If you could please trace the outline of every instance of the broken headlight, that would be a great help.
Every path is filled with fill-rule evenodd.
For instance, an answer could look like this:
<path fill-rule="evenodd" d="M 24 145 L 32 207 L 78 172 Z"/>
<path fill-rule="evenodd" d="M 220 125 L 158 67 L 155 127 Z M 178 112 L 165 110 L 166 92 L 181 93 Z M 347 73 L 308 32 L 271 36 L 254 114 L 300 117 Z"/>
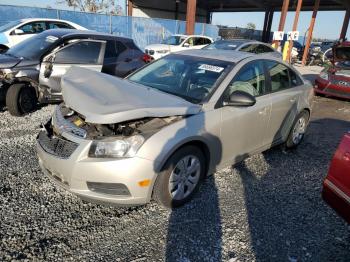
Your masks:
<path fill-rule="evenodd" d="M 89 157 L 100 158 L 127 158 L 134 157 L 139 149 L 145 141 L 144 137 L 140 135 L 133 136 L 121 139 L 113 139 L 99 140 L 95 140 L 92 144 L 89 151 Z"/>

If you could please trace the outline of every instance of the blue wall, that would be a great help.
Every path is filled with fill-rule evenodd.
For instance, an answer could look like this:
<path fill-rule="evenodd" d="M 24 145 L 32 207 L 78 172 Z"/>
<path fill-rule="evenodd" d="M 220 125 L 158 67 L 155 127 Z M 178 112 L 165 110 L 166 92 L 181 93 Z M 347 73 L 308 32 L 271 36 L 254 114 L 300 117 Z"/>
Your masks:
<path fill-rule="evenodd" d="M 138 46 L 142 49 L 149 44 L 159 43 L 166 37 L 172 34 L 185 34 L 185 22 L 183 21 L 164 19 L 146 18 L 122 16 L 113 16 L 102 14 L 89 13 L 61 10 L 40 8 L 0 5 L 0 26 L 11 21 L 26 18 L 57 18 L 72 21 L 89 29 L 132 38 Z M 218 37 L 218 27 L 214 25 L 200 23 L 196 23 L 195 28 L 195 34 L 201 34 L 209 36 L 215 39 Z"/>

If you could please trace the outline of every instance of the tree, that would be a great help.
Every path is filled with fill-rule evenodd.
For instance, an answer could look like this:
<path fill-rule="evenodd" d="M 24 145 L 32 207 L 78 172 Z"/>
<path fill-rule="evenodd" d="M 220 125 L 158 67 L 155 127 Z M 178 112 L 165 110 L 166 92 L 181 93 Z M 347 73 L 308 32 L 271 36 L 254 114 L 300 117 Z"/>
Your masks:
<path fill-rule="evenodd" d="M 120 15 L 122 14 L 122 10 L 121 6 L 117 5 L 116 7 L 115 2 L 115 0 L 57 0 L 58 5 L 59 4 L 66 4 L 70 7 L 74 7 L 74 10 L 77 9 L 84 12 L 105 13 Z"/>
<path fill-rule="evenodd" d="M 253 23 L 249 22 L 246 27 L 248 30 L 255 30 L 256 29 L 256 25 Z"/>

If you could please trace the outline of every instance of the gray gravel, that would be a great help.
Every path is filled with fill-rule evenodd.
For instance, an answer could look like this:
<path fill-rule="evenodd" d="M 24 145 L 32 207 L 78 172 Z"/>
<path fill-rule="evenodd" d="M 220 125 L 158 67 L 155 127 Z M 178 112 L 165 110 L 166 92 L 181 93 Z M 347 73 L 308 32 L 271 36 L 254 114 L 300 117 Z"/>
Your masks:
<path fill-rule="evenodd" d="M 342 101 L 316 97 L 315 110 L 305 141 L 297 150 L 285 153 L 276 148 L 250 158 L 232 168 L 222 170 L 208 179 L 195 199 L 184 207 L 171 212 L 163 209 L 153 203 L 143 207 L 127 208 L 109 207 L 85 203 L 68 193 L 53 185 L 40 171 L 35 153 L 34 143 L 40 122 L 44 122 L 50 115 L 54 107 L 48 106 L 28 116 L 21 118 L 12 117 L 6 112 L 0 112 L 0 260 L 67 260 L 100 261 L 104 260 L 121 261 L 307 261 L 350 261 L 350 227 L 329 208 L 321 199 L 321 183 L 327 172 L 329 162 L 343 133 L 350 129 L 350 103 Z"/>

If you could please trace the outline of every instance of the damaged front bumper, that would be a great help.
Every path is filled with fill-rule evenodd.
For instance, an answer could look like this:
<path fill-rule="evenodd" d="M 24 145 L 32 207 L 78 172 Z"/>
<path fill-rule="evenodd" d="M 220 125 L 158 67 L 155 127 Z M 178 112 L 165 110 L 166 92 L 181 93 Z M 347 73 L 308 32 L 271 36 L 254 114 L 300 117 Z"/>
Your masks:
<path fill-rule="evenodd" d="M 113 158 L 91 158 L 88 155 L 92 140 L 83 139 L 67 133 L 63 133 L 61 138 L 49 134 L 51 130 L 42 130 L 37 137 L 36 147 L 40 165 L 44 173 L 53 181 L 60 186 L 81 198 L 90 202 L 114 204 L 119 205 L 140 205 L 149 202 L 151 198 L 152 190 L 156 175 L 153 161 L 137 157 L 117 159 Z M 146 181 L 150 181 L 147 186 L 139 182 Z"/>

